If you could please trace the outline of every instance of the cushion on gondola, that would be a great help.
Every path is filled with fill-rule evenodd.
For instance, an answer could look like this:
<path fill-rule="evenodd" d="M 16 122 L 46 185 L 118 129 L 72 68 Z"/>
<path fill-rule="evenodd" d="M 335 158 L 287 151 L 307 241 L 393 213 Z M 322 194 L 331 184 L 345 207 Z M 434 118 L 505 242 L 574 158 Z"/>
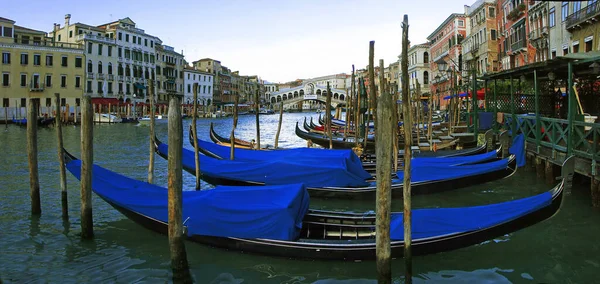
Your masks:
<path fill-rule="evenodd" d="M 508 158 L 496 161 L 472 165 L 447 165 L 442 163 L 440 164 L 424 164 L 411 166 L 411 183 L 420 182 L 445 180 L 477 175 L 496 171 L 506 169 L 508 165 Z M 401 179 L 405 176 L 403 171 L 397 171 L 398 179 Z"/>
<path fill-rule="evenodd" d="M 304 184 L 290 184 L 277 186 L 253 186 L 245 187 L 219 186 L 213 189 L 200 191 L 183 191 L 182 198 L 182 219 L 185 223 L 188 235 L 199 235 L 246 238 L 264 238 L 282 240 L 293 240 L 298 237 L 304 216 L 308 212 L 309 202 L 309 196 Z M 98 166 L 93 166 L 92 188 L 95 193 L 111 204 L 156 220 L 168 223 L 168 192 L 166 188 L 129 178 Z M 80 180 L 81 161 L 75 160 L 67 163 L 68 170 Z"/>

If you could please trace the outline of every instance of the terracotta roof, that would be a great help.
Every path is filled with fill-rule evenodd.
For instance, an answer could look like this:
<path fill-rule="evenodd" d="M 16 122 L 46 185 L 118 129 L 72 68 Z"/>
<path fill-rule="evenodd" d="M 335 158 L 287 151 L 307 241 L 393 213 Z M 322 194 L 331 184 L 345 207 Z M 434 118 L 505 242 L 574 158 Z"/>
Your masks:
<path fill-rule="evenodd" d="M 14 23 L 16 22 L 7 18 L 0 17 L 0 21 L 4 21 Z"/>

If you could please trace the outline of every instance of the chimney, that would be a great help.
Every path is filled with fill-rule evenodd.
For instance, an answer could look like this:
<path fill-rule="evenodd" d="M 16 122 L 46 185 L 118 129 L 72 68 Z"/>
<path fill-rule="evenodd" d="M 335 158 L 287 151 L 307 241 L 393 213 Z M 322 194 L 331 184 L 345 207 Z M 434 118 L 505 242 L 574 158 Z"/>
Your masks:
<path fill-rule="evenodd" d="M 56 23 L 54 23 L 53 33 L 53 37 L 52 38 L 53 42 L 56 42 L 57 34 L 58 31 L 60 27 L 60 25 Z"/>
<path fill-rule="evenodd" d="M 68 28 L 70 22 L 71 14 L 66 14 L 65 17 L 65 26 Z"/>

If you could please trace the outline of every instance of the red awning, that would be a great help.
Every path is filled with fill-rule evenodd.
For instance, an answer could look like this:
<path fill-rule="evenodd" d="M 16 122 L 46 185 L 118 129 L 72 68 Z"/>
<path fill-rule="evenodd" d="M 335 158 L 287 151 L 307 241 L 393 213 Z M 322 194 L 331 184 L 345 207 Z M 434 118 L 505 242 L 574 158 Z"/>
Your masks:
<path fill-rule="evenodd" d="M 92 98 L 91 101 L 92 104 L 109 105 L 109 104 L 114 105 L 123 104 L 123 102 L 121 102 L 116 98 Z"/>
<path fill-rule="evenodd" d="M 485 98 L 485 89 L 483 88 L 479 90 L 477 90 L 477 99 L 480 100 L 484 100 Z M 470 90 L 468 93 L 468 97 L 472 97 L 471 92 Z"/>

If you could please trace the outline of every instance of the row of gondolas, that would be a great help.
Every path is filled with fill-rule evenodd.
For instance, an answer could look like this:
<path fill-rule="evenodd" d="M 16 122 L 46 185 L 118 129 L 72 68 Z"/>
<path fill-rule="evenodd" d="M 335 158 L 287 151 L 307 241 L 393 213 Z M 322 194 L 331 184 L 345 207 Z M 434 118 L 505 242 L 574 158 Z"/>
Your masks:
<path fill-rule="evenodd" d="M 376 221 L 375 212 L 340 212 L 309 209 L 310 198 L 347 198 L 374 200 L 376 188 L 373 162 L 364 162 L 350 149 L 337 149 L 297 148 L 278 150 L 260 150 L 244 149 L 242 141 L 235 141 L 240 146 L 235 149 L 234 160 L 230 160 L 230 148 L 219 144 L 228 143 L 211 129 L 211 142 L 198 139 L 201 178 L 216 187 L 208 190 L 183 190 L 183 217 L 186 236 L 189 240 L 212 246 L 260 254 L 307 259 L 364 260 L 375 259 Z M 471 207 L 412 209 L 412 250 L 415 255 L 441 252 L 473 245 L 533 225 L 550 217 L 558 211 L 573 168 L 572 159 L 568 159 L 563 166 L 562 180 L 553 188 L 546 192 L 525 198 L 494 204 Z M 413 195 L 446 191 L 501 179 L 513 175 L 524 158 L 524 138 L 518 135 L 510 148 L 510 157 L 502 158 L 500 148 L 486 153 L 486 145 L 470 149 L 441 151 L 425 156 L 416 155 L 412 160 L 411 185 Z M 166 188 L 127 177 L 94 164 L 92 183 L 93 191 L 112 206 L 135 222 L 160 233 L 166 233 L 168 225 L 168 196 Z M 403 212 L 392 213 L 390 230 L 392 257 L 402 257 L 404 244 Z M 182 163 L 184 170 L 195 174 L 195 152 L 184 148 Z M 392 175 L 392 197 L 402 197 L 403 169 Z M 67 168 L 75 177 L 80 178 L 81 161 L 67 153 L 65 160 Z M 168 158 L 168 145 L 155 138 L 156 152 L 163 158 Z M 195 138 L 190 130 L 190 143 Z"/>

